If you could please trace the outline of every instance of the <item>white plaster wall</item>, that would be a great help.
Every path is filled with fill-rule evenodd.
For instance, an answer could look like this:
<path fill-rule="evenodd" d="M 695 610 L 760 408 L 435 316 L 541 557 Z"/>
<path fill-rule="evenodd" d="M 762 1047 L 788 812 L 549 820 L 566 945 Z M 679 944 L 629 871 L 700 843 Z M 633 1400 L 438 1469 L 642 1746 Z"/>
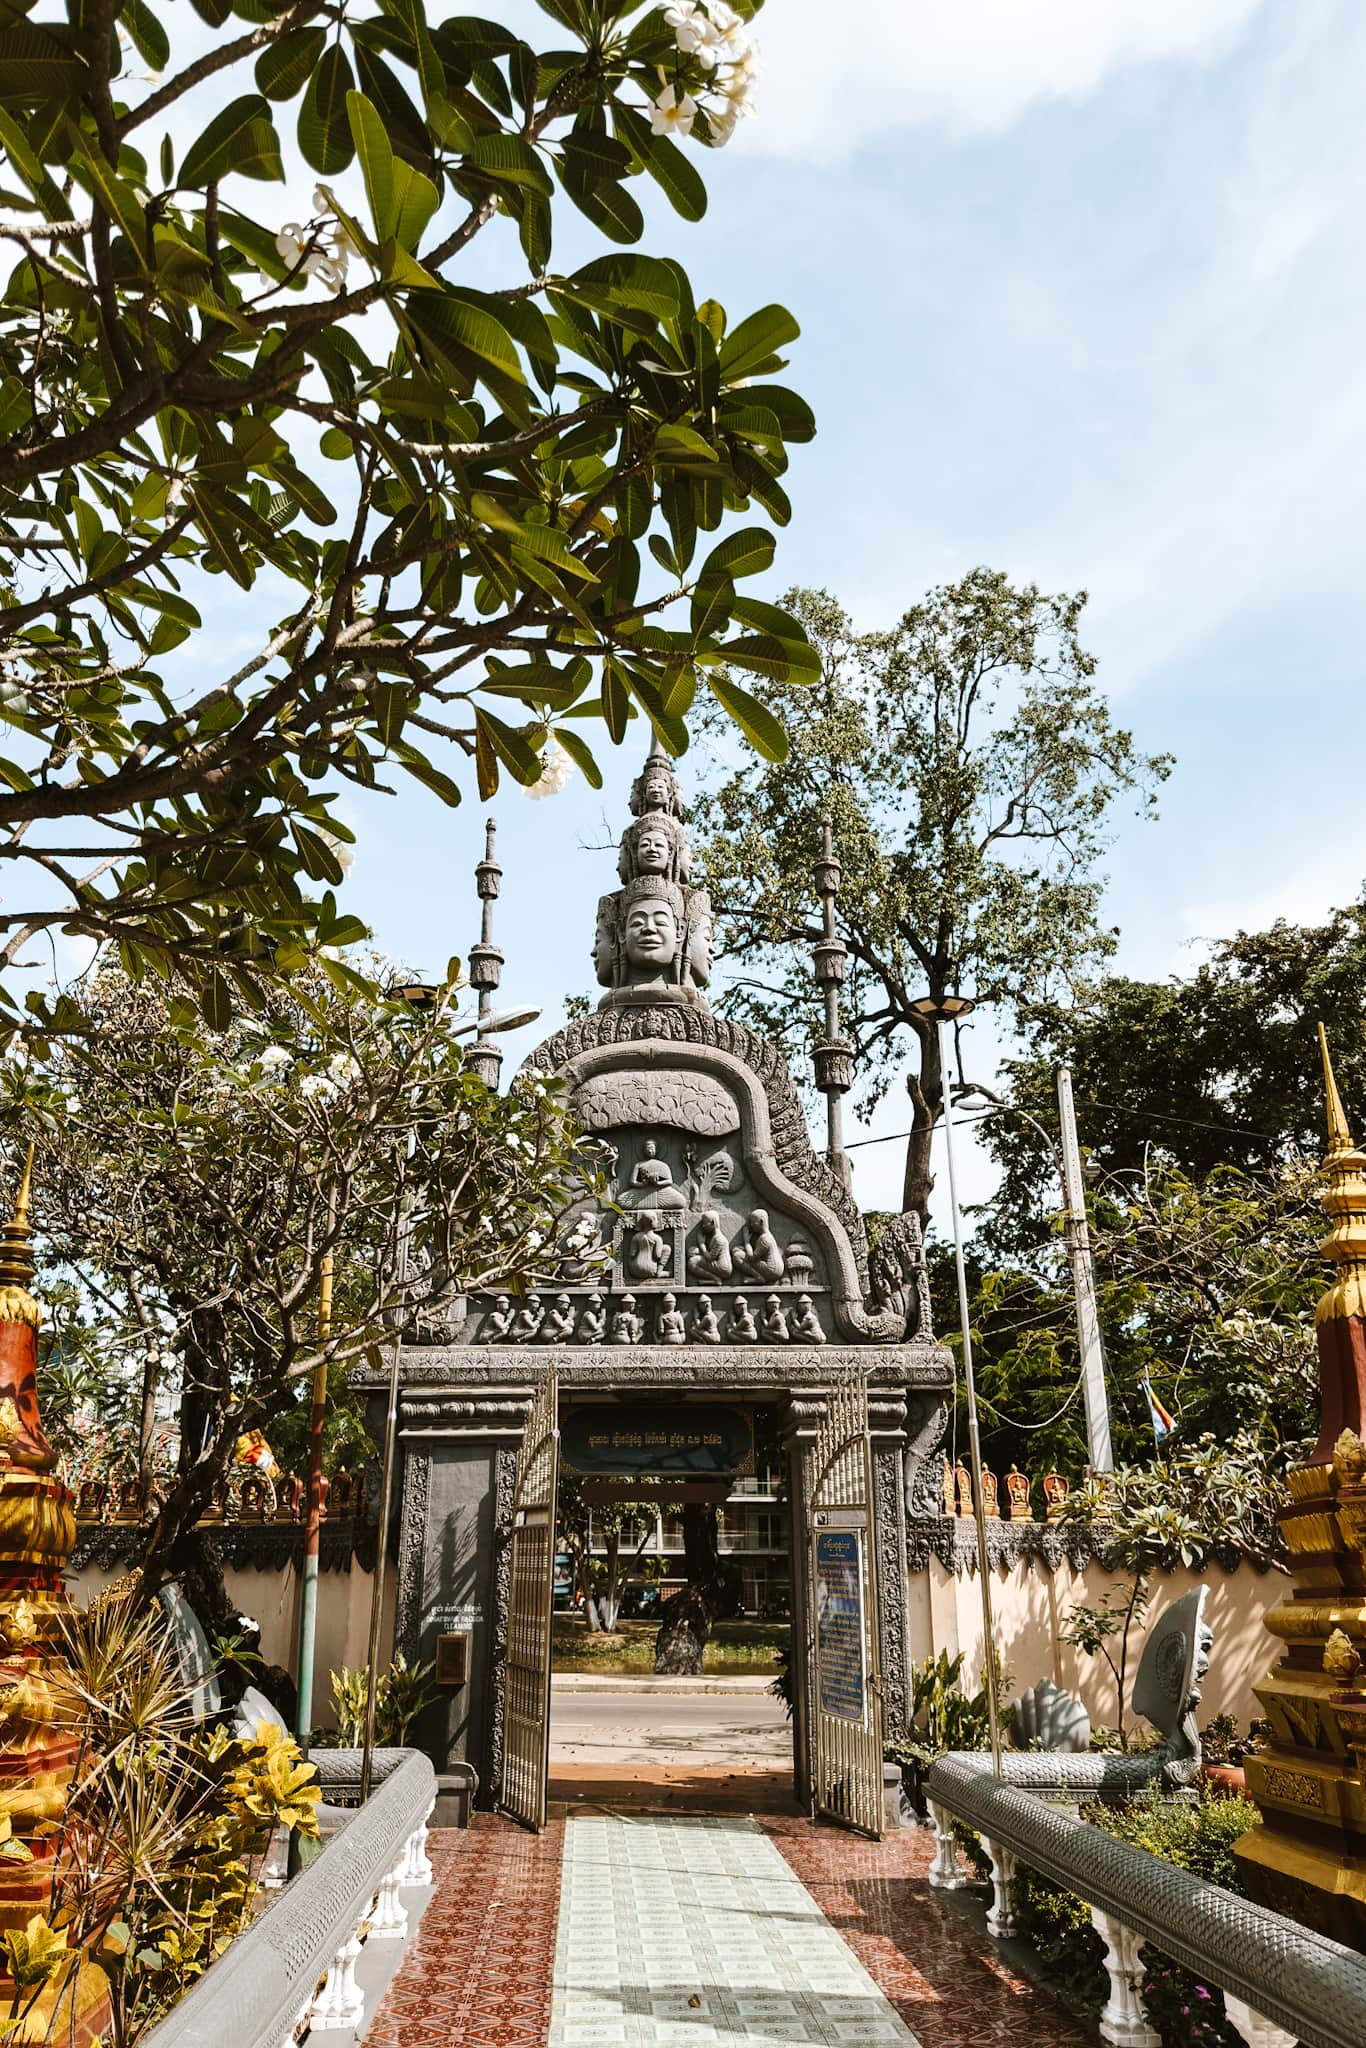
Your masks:
<path fill-rule="evenodd" d="M 1038 1559 L 994 1569 L 991 1582 L 994 1639 L 1011 1675 L 1013 1697 L 1046 1675 L 1084 1700 L 1094 1724 L 1116 1724 L 1115 1686 L 1102 1659 L 1083 1656 L 1059 1639 L 1059 1624 L 1074 1603 L 1096 1604 L 1110 1586 L 1119 1594 L 1127 1583 L 1094 1563 L 1078 1574 L 1064 1561 L 1051 1573 Z M 1197 1583 L 1209 1587 L 1207 1615 L 1214 1631 L 1214 1651 L 1200 1710 L 1202 1723 L 1220 1712 L 1233 1712 L 1244 1725 L 1259 1712 L 1252 1688 L 1270 1671 L 1280 1647 L 1264 1626 L 1264 1615 L 1288 1592 L 1289 1580 L 1279 1570 L 1260 1575 L 1245 1564 L 1229 1575 L 1216 1565 L 1200 1576 L 1183 1569 L 1155 1578 L 1146 1624 Z M 954 1575 L 933 1557 L 925 1571 L 912 1574 L 910 1588 L 912 1655 L 917 1661 L 946 1649 L 966 1651 L 966 1672 L 974 1686 L 981 1679 L 984 1627 L 980 1586 L 975 1574 Z M 1146 1629 L 1136 1627 L 1131 1640 L 1129 1684 Z"/>
<path fill-rule="evenodd" d="M 363 1666 L 367 1662 L 372 1576 L 354 1563 L 349 1572 L 325 1571 L 319 1577 L 314 1677 L 314 1721 L 322 1727 L 336 1725 L 331 1706 L 330 1673 L 338 1668 Z M 225 1579 L 229 1595 L 241 1611 L 258 1621 L 262 1631 L 261 1652 L 265 1660 L 294 1671 L 297 1654 L 299 1575 L 293 1565 L 277 1570 L 226 1568 Z M 66 1576 L 74 1603 L 82 1607 L 115 1576 L 93 1566 Z M 380 1667 L 387 1665 L 393 1649 L 394 1572 L 386 1559 Z"/>

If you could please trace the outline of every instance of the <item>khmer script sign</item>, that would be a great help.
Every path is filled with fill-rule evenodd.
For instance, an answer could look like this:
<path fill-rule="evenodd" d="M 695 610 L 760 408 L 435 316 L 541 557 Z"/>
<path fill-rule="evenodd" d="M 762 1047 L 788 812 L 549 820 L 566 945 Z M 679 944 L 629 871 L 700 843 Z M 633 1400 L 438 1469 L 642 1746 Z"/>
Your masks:
<path fill-rule="evenodd" d="M 817 1683 L 819 1710 L 835 1719 L 861 1725 L 866 1713 L 866 1679 L 863 1592 L 863 1530 L 847 1527 L 817 1531 L 814 1541 L 817 1619 Z"/>
<path fill-rule="evenodd" d="M 640 1477 L 698 1477 L 733 1474 L 754 1469 L 752 1419 L 746 1410 L 721 1405 L 676 1403 L 629 1405 L 605 1404 L 572 1408 L 561 1416 L 560 1456 L 565 1467 L 580 1474 Z"/>

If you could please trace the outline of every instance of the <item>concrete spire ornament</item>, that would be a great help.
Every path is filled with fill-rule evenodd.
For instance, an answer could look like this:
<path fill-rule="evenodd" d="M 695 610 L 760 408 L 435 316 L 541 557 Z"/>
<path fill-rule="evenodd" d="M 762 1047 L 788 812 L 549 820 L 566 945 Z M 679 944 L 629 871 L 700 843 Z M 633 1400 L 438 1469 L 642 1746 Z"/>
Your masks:
<path fill-rule="evenodd" d="M 476 884 L 482 908 L 480 941 L 470 948 L 468 963 L 469 984 L 478 992 L 479 1035 L 466 1053 L 464 1062 L 492 1091 L 498 1088 L 503 1055 L 494 1037 L 486 1029 L 492 1015 L 492 996 L 500 984 L 505 956 L 493 940 L 493 905 L 500 895 L 503 872 L 495 857 L 497 823 L 491 816 L 486 822 L 485 858 L 476 866 Z"/>

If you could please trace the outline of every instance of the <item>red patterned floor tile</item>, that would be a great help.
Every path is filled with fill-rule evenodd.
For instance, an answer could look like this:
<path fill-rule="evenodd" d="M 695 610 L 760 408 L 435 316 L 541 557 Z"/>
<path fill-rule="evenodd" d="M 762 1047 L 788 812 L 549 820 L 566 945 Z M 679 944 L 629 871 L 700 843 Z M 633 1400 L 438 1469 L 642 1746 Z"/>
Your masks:
<path fill-rule="evenodd" d="M 1045 1991 L 1021 1978 L 984 1935 L 927 1884 L 935 1843 L 927 1831 L 905 1828 L 877 1843 L 860 1841 L 835 1829 L 785 1817 L 765 1818 L 761 1824 L 924 2048 L 1093 2048 L 1098 2036 L 1093 2026 L 1065 2011 Z"/>
<path fill-rule="evenodd" d="M 564 1822 L 555 1819 L 539 1837 L 492 1816 L 478 1815 L 469 1830 L 434 1833 L 431 1838 L 435 1888 L 426 1913 L 366 2036 L 367 2048 L 544 2048 L 549 2029 Z"/>

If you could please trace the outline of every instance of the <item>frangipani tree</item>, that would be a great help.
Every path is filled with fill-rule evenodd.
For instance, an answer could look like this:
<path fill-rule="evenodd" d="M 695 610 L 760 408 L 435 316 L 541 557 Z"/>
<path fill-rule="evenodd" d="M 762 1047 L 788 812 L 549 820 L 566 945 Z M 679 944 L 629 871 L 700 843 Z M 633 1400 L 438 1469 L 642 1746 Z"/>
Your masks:
<path fill-rule="evenodd" d="M 486 798 L 504 775 L 535 785 L 553 747 L 597 780 L 592 736 L 643 715 L 677 752 L 700 679 L 768 755 L 783 750 L 779 724 L 735 676 L 788 682 L 816 670 L 803 629 L 789 614 L 740 592 L 772 559 L 789 444 L 811 438 L 811 412 L 779 379 L 797 323 L 778 305 L 733 320 L 673 262 L 639 253 L 642 178 L 691 221 L 706 210 L 700 155 L 724 143 L 753 97 L 752 0 L 642 9 L 637 0 L 539 0 L 550 41 L 536 46 L 499 18 L 432 18 L 418 0 L 194 0 L 193 8 L 136 0 L 64 10 L 44 1 L 0 20 L 0 237 L 14 260 L 0 293 L 0 708 L 11 740 L 0 760 L 0 971 L 53 929 L 117 942 L 131 972 L 175 965 L 219 1027 L 262 974 L 361 935 L 338 907 L 338 790 L 414 777 L 454 804 L 469 771 Z M 259 594 L 261 630 L 231 654 L 201 630 L 206 596 L 230 587 Z M 556 239 L 569 207 L 611 247 L 568 272 L 556 264 Z"/>
<path fill-rule="evenodd" d="M 43 1060 L 0 1062 L 11 1161 L 36 1128 L 35 1204 L 41 1270 L 76 1284 L 89 1304 L 108 1360 L 124 1359 L 128 1406 L 145 1443 L 156 1418 L 172 1417 L 179 1444 L 177 1473 L 150 1529 L 142 1560 L 148 1586 L 204 1563 L 193 1531 L 242 1434 L 292 1415 L 319 1364 L 341 1367 L 366 1355 L 416 1312 L 439 1316 L 467 1290 L 549 1284 L 557 1277 L 557 1222 L 573 1199 L 600 1185 L 593 1145 L 579 1136 L 554 1085 L 526 1076 L 500 1097 L 464 1067 L 444 995 L 428 1012 L 355 981 L 341 991 L 316 969 L 223 1033 L 206 1029 L 192 1000 L 106 967 L 81 994 L 91 1034 L 52 1041 Z M 331 1330 L 318 1333 L 319 1282 L 325 1259 L 336 1267 Z"/>

